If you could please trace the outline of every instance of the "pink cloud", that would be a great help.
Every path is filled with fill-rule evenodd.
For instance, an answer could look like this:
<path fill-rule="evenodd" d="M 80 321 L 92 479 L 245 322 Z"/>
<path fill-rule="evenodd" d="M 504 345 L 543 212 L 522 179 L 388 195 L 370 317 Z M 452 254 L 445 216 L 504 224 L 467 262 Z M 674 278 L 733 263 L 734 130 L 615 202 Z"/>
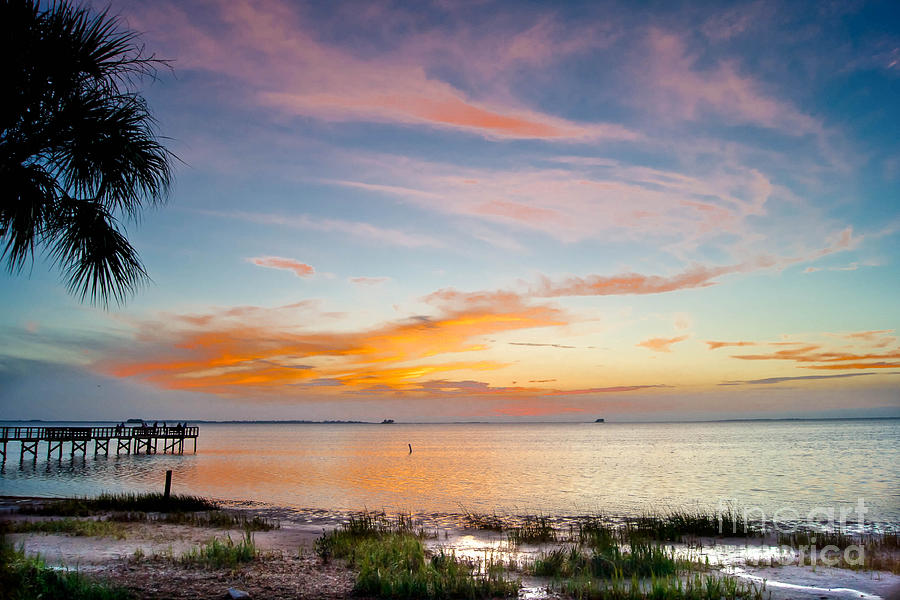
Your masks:
<path fill-rule="evenodd" d="M 153 30 L 186 67 L 218 73 L 237 80 L 248 95 L 244 100 L 286 113 L 334 121 L 384 121 L 463 130 L 494 138 L 589 139 L 634 139 L 637 135 L 622 126 L 612 124 L 578 123 L 531 109 L 515 99 L 505 85 L 491 94 L 492 98 L 471 98 L 466 92 L 434 76 L 434 64 L 443 64 L 451 56 L 465 58 L 452 64 L 482 81 L 490 71 L 495 74 L 516 65 L 537 65 L 583 49 L 585 43 L 571 43 L 571 33 L 540 25 L 518 32 L 492 32 L 492 36 L 478 37 L 470 30 L 450 34 L 434 31 L 398 38 L 394 47 L 377 51 L 356 52 L 353 47 L 327 43 L 317 38 L 316 26 L 306 21 L 294 4 L 272 0 L 253 4 L 236 0 L 213 3 L 213 13 L 203 20 L 192 19 L 177 5 L 147 7 L 138 18 L 141 28 Z M 380 21 L 397 15 L 381 14 Z"/>
<path fill-rule="evenodd" d="M 822 132 L 822 126 L 816 120 L 787 103 L 777 100 L 766 93 L 761 82 L 740 73 L 739 67 L 734 62 L 722 61 L 705 68 L 698 66 L 698 57 L 690 54 L 683 39 L 676 34 L 658 29 L 651 29 L 646 42 L 650 52 L 649 61 L 641 61 L 640 66 L 645 85 L 654 92 L 645 97 L 652 100 L 654 110 L 671 118 L 697 120 L 710 111 L 734 121 L 775 129 L 796 135 Z"/>
<path fill-rule="evenodd" d="M 429 210 L 461 215 L 527 230 L 535 230 L 567 242 L 613 235 L 627 240 L 640 235 L 665 236 L 694 244 L 728 234 L 745 238 L 748 217 L 764 215 L 775 188 L 763 174 L 753 169 L 736 169 L 694 177 L 673 171 L 631 166 L 609 160 L 571 157 L 556 158 L 552 167 L 523 167 L 512 170 L 464 167 L 396 156 L 352 156 L 358 174 L 352 179 L 331 179 L 329 183 L 381 193 Z"/>
<path fill-rule="evenodd" d="M 723 275 L 748 270 L 746 264 L 718 267 L 694 266 L 683 272 L 670 277 L 645 275 L 633 273 L 627 273 L 611 276 L 592 275 L 585 277 L 571 277 L 559 282 L 554 282 L 544 276 L 539 286 L 532 288 L 532 294 L 541 297 L 576 296 L 633 295 L 658 294 L 677 290 L 704 287 L 716 284 L 715 279 Z"/>
<path fill-rule="evenodd" d="M 369 223 L 339 219 L 324 219 L 302 214 L 296 215 L 237 211 L 227 212 L 220 212 L 208 211 L 204 214 L 227 218 L 237 219 L 248 222 L 307 230 L 311 230 L 337 233 L 381 244 L 413 248 L 420 247 L 442 247 L 445 243 L 430 236 L 389 228 L 380 227 Z"/>
<path fill-rule="evenodd" d="M 638 343 L 637 346 L 644 347 L 657 352 L 671 352 L 671 345 L 681 342 L 687 339 L 689 336 L 686 335 L 672 338 L 651 338 Z"/>
<path fill-rule="evenodd" d="M 391 279 L 388 277 L 353 277 L 348 280 L 352 283 L 359 285 L 372 286 L 379 285 L 386 282 Z"/>
<path fill-rule="evenodd" d="M 295 275 L 302 278 L 311 276 L 315 273 L 315 269 L 310 265 L 288 258 L 273 256 L 265 256 L 246 259 L 251 263 L 268 268 L 286 270 L 292 271 Z"/>

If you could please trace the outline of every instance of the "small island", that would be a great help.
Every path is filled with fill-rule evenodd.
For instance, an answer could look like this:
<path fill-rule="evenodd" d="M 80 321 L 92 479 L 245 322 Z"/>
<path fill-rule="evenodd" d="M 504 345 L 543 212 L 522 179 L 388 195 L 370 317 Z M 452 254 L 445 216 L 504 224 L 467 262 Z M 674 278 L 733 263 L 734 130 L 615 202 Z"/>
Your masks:
<path fill-rule="evenodd" d="M 593 422 L 596 423 L 604 423 L 605 421 L 605 419 L 603 418 L 598 418 Z"/>
<path fill-rule="evenodd" d="M 394 424 L 395 421 L 392 419 L 385 419 L 380 423 L 383 424 Z"/>

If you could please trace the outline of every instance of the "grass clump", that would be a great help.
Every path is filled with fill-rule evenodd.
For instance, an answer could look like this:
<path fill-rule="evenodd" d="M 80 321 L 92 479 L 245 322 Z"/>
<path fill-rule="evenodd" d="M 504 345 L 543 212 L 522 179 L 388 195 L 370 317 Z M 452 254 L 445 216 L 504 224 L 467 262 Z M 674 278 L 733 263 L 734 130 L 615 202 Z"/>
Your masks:
<path fill-rule="evenodd" d="M 277 521 L 258 516 L 248 517 L 245 514 L 219 510 L 200 512 L 188 512 L 176 511 L 157 515 L 139 511 L 117 512 L 110 515 L 110 520 L 124 522 L 141 522 L 145 521 L 197 527 L 209 527 L 225 529 L 239 529 L 253 531 L 267 531 L 279 528 L 280 524 Z"/>
<path fill-rule="evenodd" d="M 736 510 L 708 512 L 673 511 L 659 515 L 648 514 L 629 521 L 624 526 L 628 536 L 640 535 L 653 540 L 681 542 L 685 536 L 704 537 L 726 537 L 730 536 L 751 537 L 761 534 Z"/>
<path fill-rule="evenodd" d="M 792 532 L 778 532 L 778 545 L 789 546 L 800 550 L 800 563 L 809 566 L 819 565 L 858 570 L 888 571 L 894 574 L 900 574 L 900 549 L 897 532 L 891 531 L 883 533 L 861 534 L 849 534 L 840 530 L 828 531 L 797 530 Z"/>
<path fill-rule="evenodd" d="M 29 521 L 7 521 L 0 523 L 0 530 L 4 533 L 30 533 L 63 534 L 74 536 L 85 536 L 125 538 L 125 529 L 121 524 L 104 520 L 95 520 L 91 519 L 85 520 L 65 518 L 57 520 Z"/>
<path fill-rule="evenodd" d="M 741 582 L 730 576 L 704 576 L 696 574 L 692 577 L 682 578 L 669 576 L 659 578 L 655 577 L 642 584 L 636 576 L 627 579 L 619 575 L 606 579 L 583 578 L 566 580 L 556 586 L 560 591 L 578 600 L 764 600 L 765 585 L 758 586 L 751 582 Z"/>
<path fill-rule="evenodd" d="M 516 546 L 523 544 L 537 544 L 553 542 L 557 539 L 557 534 L 549 518 L 542 515 L 524 517 L 520 525 L 510 528 L 507 532 L 507 539 L 511 545 Z"/>
<path fill-rule="evenodd" d="M 10 544 L 0 540 L 0 600 L 128 600 L 133 596 L 125 589 L 90 579 L 76 572 L 58 570 L 49 568 L 39 557 L 27 557 L 23 551 L 14 549 Z"/>
<path fill-rule="evenodd" d="M 217 538 L 212 539 L 203 546 L 193 548 L 182 555 L 179 562 L 184 566 L 193 567 L 202 567 L 218 569 L 227 568 L 234 568 L 244 563 L 250 562 L 256 558 L 258 554 L 251 532 L 244 532 L 240 541 L 236 544 L 229 535 L 224 541 Z"/>
<path fill-rule="evenodd" d="M 362 540 L 379 539 L 393 535 L 406 535 L 421 539 L 427 537 L 427 531 L 407 515 L 399 515 L 395 518 L 388 517 L 385 513 L 369 512 L 350 515 L 347 522 L 330 532 L 317 539 L 315 543 L 316 553 L 327 562 L 331 557 L 340 558 L 349 558 L 356 547 Z"/>
<path fill-rule="evenodd" d="M 506 526 L 504 519 L 495 513 L 491 514 L 470 512 L 471 511 L 465 511 L 462 517 L 462 523 L 465 528 L 489 531 L 502 532 Z"/>
<path fill-rule="evenodd" d="M 362 539 L 348 557 L 350 566 L 358 570 L 354 591 L 359 594 L 376 596 L 381 598 L 434 599 L 467 598 L 491 598 L 517 596 L 519 583 L 507 579 L 502 565 L 492 562 L 484 563 L 459 560 L 454 553 L 441 552 L 428 558 L 421 539 L 405 533 L 392 533 L 379 538 Z"/>
<path fill-rule="evenodd" d="M 162 493 L 130 493 L 116 494 L 105 493 L 93 498 L 77 498 L 56 500 L 38 505 L 20 507 L 20 513 L 27 514 L 69 516 L 86 516 L 109 511 L 172 512 L 183 512 L 216 510 L 220 506 L 214 501 L 200 496 L 184 495 L 171 495 L 167 500 Z"/>
<path fill-rule="evenodd" d="M 556 578 L 591 578 L 636 577 L 640 578 L 676 575 L 686 572 L 694 565 L 689 561 L 677 558 L 673 550 L 650 542 L 634 540 L 627 550 L 615 543 L 589 550 L 576 545 L 555 549 L 541 554 L 533 563 L 532 570 L 535 575 Z"/>
<path fill-rule="evenodd" d="M 345 524 L 316 540 L 316 552 L 325 560 L 336 558 L 346 559 L 350 567 L 358 571 L 355 590 L 359 594 L 388 598 L 418 598 L 433 599 L 456 598 L 490 598 L 516 596 L 520 583 L 507 579 L 502 564 L 491 561 L 471 562 L 458 559 L 454 553 L 441 552 L 429 557 L 422 542 L 426 532 L 407 517 L 388 519 L 384 514 L 364 513 L 352 517 Z"/>

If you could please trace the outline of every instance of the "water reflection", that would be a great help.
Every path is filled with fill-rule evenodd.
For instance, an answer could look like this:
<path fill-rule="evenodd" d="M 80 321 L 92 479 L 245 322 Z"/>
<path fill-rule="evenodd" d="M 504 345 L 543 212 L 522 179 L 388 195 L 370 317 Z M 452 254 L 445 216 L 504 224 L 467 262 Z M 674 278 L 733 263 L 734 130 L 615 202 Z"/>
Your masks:
<path fill-rule="evenodd" d="M 281 506 L 352 510 L 362 508 L 457 513 L 462 509 L 486 512 L 565 514 L 620 514 L 698 506 L 714 508 L 720 500 L 732 499 L 746 506 L 757 506 L 768 514 L 788 506 L 802 513 L 817 505 L 839 509 L 864 497 L 872 520 L 900 521 L 900 478 L 894 467 L 900 463 L 900 421 L 875 420 L 854 422 L 579 425 L 201 425 L 197 455 L 91 455 L 45 460 L 41 453 L 19 465 L 17 446 L 10 444 L 8 459 L 0 472 L 0 494 L 61 496 L 162 489 L 165 469 L 174 470 L 173 491 L 230 499 L 259 501 Z"/>

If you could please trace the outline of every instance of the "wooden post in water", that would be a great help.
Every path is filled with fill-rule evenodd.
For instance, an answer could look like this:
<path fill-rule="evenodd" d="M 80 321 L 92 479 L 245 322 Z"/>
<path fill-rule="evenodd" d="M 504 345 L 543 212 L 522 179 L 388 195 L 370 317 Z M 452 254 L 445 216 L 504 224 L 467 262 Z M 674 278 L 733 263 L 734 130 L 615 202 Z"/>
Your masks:
<path fill-rule="evenodd" d="M 164 500 L 167 501 L 169 500 L 171 487 L 172 474 L 172 470 L 166 470 L 166 476 L 164 494 Z"/>

